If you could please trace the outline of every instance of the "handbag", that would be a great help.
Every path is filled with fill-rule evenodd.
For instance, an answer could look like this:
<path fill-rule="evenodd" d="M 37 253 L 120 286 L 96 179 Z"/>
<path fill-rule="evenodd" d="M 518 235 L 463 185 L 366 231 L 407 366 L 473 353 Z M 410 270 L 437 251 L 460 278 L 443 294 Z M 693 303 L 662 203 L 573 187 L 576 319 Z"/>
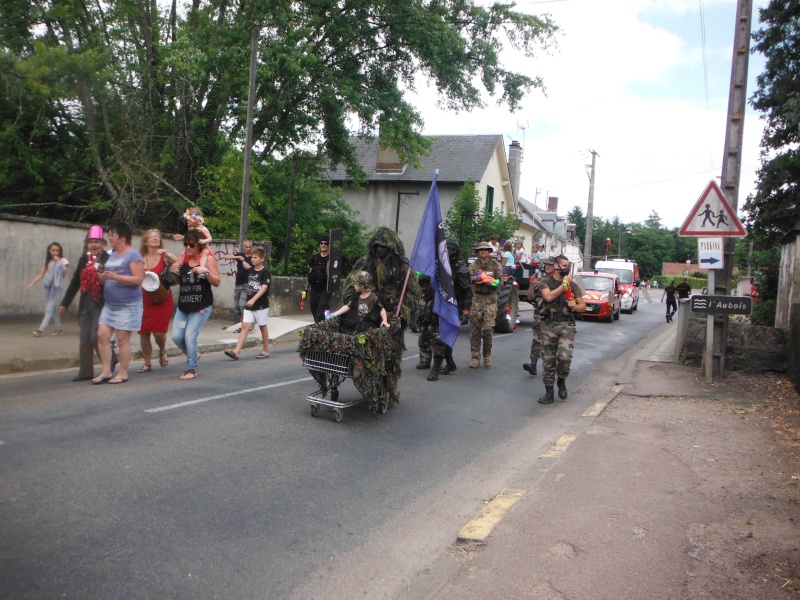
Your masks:
<path fill-rule="evenodd" d="M 168 289 L 172 286 L 176 284 L 171 271 L 170 272 L 169 268 L 165 263 L 165 266 L 161 273 L 160 279 L 162 286 Z"/>

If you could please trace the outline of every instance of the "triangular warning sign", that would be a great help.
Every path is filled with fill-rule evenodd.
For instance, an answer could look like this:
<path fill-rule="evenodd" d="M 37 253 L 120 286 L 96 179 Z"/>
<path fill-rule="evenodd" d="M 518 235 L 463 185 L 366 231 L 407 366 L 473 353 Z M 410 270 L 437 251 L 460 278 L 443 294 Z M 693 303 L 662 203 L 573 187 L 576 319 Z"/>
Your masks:
<path fill-rule="evenodd" d="M 716 182 L 711 181 L 695 204 L 678 233 L 679 236 L 694 237 L 716 236 L 745 237 L 747 234 L 743 226 L 730 206 Z"/>

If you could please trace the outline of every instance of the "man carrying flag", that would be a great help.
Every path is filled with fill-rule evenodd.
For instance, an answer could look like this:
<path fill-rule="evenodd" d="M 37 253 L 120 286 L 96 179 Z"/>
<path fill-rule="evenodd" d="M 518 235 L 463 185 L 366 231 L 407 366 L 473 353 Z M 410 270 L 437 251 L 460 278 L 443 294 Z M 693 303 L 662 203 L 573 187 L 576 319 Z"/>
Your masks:
<path fill-rule="evenodd" d="M 438 171 L 437 169 L 431 188 L 421 222 L 410 263 L 413 270 L 430 277 L 433 294 L 433 306 L 431 312 L 432 323 L 438 321 L 438 335 L 435 343 L 433 367 L 428 377 L 431 381 L 437 380 L 443 361 L 447 361 L 446 373 L 455 370 L 455 363 L 452 358 L 452 349 L 457 338 L 460 325 L 459 301 L 456 294 L 448 244 L 445 238 L 437 185 Z M 468 280 L 465 288 L 470 289 Z"/>

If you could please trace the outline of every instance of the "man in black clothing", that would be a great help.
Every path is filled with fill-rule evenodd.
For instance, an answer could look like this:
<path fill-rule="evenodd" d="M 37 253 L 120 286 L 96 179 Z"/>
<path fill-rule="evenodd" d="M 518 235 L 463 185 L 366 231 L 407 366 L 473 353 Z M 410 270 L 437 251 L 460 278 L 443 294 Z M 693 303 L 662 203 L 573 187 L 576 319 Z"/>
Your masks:
<path fill-rule="evenodd" d="M 242 244 L 242 251 L 231 254 L 225 254 L 223 258 L 236 261 L 236 270 L 234 290 L 234 308 L 239 321 L 242 323 L 244 307 L 247 300 L 248 286 L 248 275 L 249 271 L 252 267 L 251 256 L 253 245 L 251 240 L 245 239 Z"/>
<path fill-rule="evenodd" d="M 328 275 L 328 269 L 330 246 L 330 242 L 328 236 L 319 238 L 320 252 L 312 256 L 309 260 L 309 270 L 307 278 L 308 282 L 308 291 L 310 310 L 316 324 L 317 323 L 325 320 L 324 314 L 326 310 L 330 310 L 330 304 L 332 293 L 327 291 Z"/>
<path fill-rule="evenodd" d="M 686 299 L 690 298 L 691 291 L 691 287 L 687 281 L 687 277 L 683 277 L 681 283 L 676 286 L 676 291 L 678 295 L 679 300 Z"/>

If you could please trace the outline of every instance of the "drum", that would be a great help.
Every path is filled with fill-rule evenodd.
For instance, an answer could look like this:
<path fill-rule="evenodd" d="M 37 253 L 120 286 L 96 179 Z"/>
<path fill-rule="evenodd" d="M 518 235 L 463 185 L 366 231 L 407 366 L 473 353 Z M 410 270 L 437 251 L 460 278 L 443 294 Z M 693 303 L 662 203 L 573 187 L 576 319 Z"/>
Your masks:
<path fill-rule="evenodd" d="M 165 301 L 169 294 L 169 290 L 162 284 L 158 274 L 152 271 L 146 271 L 142 284 L 142 288 L 150 294 L 151 301 L 155 304 L 159 304 Z"/>

